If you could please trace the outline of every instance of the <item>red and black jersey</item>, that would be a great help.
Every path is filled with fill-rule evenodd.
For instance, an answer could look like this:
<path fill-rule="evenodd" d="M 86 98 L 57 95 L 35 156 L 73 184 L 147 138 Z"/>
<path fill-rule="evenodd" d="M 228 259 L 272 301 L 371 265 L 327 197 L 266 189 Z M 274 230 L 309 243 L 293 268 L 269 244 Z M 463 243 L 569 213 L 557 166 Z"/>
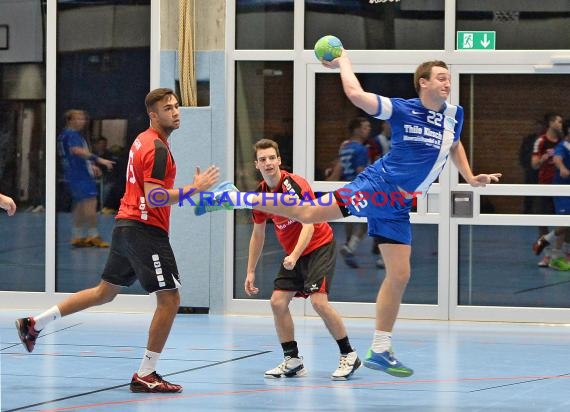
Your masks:
<path fill-rule="evenodd" d="M 160 185 L 165 189 L 173 189 L 176 172 L 176 166 L 168 145 L 159 136 L 155 130 L 150 128 L 137 136 L 130 149 L 126 175 L 126 187 L 116 219 L 127 219 L 139 221 L 143 223 L 158 227 L 168 232 L 171 206 L 149 208 L 145 201 L 144 183 L 148 182 Z"/>
<path fill-rule="evenodd" d="M 287 254 L 291 254 L 296 246 L 302 228 L 302 224 L 294 220 L 284 217 L 255 210 L 252 210 L 254 223 L 261 224 L 267 219 L 272 219 L 278 240 L 285 250 Z M 299 199 L 315 199 L 315 195 L 307 181 L 300 176 L 282 170 L 280 182 L 273 192 L 268 186 L 266 182 L 262 181 L 258 187 L 257 191 L 262 192 L 285 193 L 299 197 Z M 319 223 L 314 225 L 314 232 L 311 240 L 303 252 L 302 256 L 308 254 L 333 240 L 333 233 L 329 223 Z"/>
<path fill-rule="evenodd" d="M 555 165 L 553 160 L 554 150 L 559 141 L 553 142 L 548 139 L 546 135 L 542 135 L 535 141 L 533 151 L 533 155 L 541 157 L 546 153 L 550 151 L 551 155 L 540 167 L 538 173 L 538 182 L 542 184 L 550 184 L 553 182 L 555 174 L 557 169 Z"/>

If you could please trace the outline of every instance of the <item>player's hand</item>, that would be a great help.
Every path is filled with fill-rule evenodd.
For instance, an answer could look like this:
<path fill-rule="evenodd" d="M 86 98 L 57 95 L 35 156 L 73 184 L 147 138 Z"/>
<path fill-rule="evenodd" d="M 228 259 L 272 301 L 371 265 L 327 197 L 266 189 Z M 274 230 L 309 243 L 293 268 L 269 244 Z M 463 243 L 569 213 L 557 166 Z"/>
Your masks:
<path fill-rule="evenodd" d="M 295 258 L 289 255 L 290 256 L 286 256 L 283 261 L 283 265 L 286 270 L 293 270 L 297 261 L 297 258 Z"/>
<path fill-rule="evenodd" d="M 0 208 L 4 209 L 6 210 L 8 215 L 11 216 L 15 215 L 16 209 L 16 205 L 14 201 L 11 197 L 3 195 L 0 194 Z"/>
<path fill-rule="evenodd" d="M 254 284 L 255 280 L 255 273 L 251 272 L 252 273 L 248 273 L 246 277 L 244 286 L 245 292 L 248 296 L 251 296 L 256 294 L 260 291 L 259 290 Z"/>
<path fill-rule="evenodd" d="M 472 180 L 469 182 L 471 186 L 476 187 L 484 187 L 488 184 L 496 182 L 498 182 L 500 178 L 503 175 L 500 173 L 493 173 L 491 174 L 480 174 L 476 176 L 474 176 Z"/>
<path fill-rule="evenodd" d="M 198 192 L 203 192 L 218 182 L 220 176 L 220 172 L 218 166 L 210 165 L 202 174 L 199 167 L 196 167 L 196 170 L 193 181 L 192 186 L 194 186 Z"/>
<path fill-rule="evenodd" d="M 336 58 L 329 62 L 329 61 L 322 59 L 320 60 L 323 65 L 328 68 L 333 69 L 338 69 L 340 66 L 340 60 L 342 59 L 349 58 L 345 49 L 343 49 L 341 54 L 342 55 L 337 58 Z"/>
<path fill-rule="evenodd" d="M 114 165 L 116 162 L 107 159 L 101 158 L 99 157 L 97 162 L 102 165 L 105 166 L 108 171 L 110 171 L 112 170 Z"/>

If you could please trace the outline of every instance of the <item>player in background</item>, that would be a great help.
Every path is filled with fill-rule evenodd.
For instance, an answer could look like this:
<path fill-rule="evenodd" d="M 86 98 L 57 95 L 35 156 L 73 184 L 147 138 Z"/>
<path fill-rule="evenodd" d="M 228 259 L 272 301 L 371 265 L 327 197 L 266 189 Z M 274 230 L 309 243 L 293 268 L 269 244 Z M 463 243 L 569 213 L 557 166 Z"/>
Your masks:
<path fill-rule="evenodd" d="M 268 218 L 273 221 L 277 239 L 287 254 L 274 281 L 274 289 L 270 301 L 276 330 L 284 355 L 284 360 L 276 367 L 265 372 L 265 378 L 273 378 L 302 376 L 307 373 L 295 339 L 293 320 L 288 306 L 294 297 L 310 298 L 312 306 L 322 319 L 338 345 L 340 353 L 339 365 L 330 378 L 334 380 L 347 380 L 361 364 L 356 351 L 352 348 L 342 319 L 336 310 L 329 304 L 328 297 L 336 262 L 336 248 L 331 227 L 327 223 L 305 224 L 283 217 L 253 210 L 253 219 L 254 225 L 250 241 L 246 279 L 244 286 L 246 294 L 251 295 L 257 294 L 259 290 L 255 285 L 255 270 L 264 246 L 266 222 Z M 254 145 L 255 157 L 255 166 L 261 173 L 263 180 L 258 187 L 259 192 L 274 193 L 288 193 L 300 199 L 307 196 L 314 199 L 315 195 L 306 180 L 300 176 L 280 169 L 281 159 L 277 142 L 263 138 Z"/>

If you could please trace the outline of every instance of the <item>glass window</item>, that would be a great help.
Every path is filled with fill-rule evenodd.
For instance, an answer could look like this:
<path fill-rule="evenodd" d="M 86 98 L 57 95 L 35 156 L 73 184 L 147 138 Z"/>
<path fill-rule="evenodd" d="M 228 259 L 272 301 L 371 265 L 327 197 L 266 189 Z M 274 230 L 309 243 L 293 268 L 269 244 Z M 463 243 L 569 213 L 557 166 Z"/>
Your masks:
<path fill-rule="evenodd" d="M 349 50 L 431 50 L 444 48 L 444 0 L 387 2 L 376 2 L 360 0 L 305 0 L 305 49 L 313 49 L 315 42 L 321 37 L 327 34 L 336 35 L 342 42 L 344 47 Z"/>
<path fill-rule="evenodd" d="M 461 140 L 465 148 L 473 170 L 480 173 L 502 172 L 501 182 L 510 184 L 537 183 L 536 173 L 529 164 L 536 137 L 544 132 L 544 118 L 548 113 L 559 112 L 563 116 L 569 116 L 567 92 L 570 87 L 570 76 L 561 74 L 528 75 L 524 74 L 461 74 L 460 79 L 460 104 L 466 109 L 465 118 Z M 473 107 L 473 112 L 469 113 L 469 107 Z"/>
<path fill-rule="evenodd" d="M 294 18 L 293 14 L 294 4 L 294 0 L 236 0 L 236 49 L 251 49 L 258 50 L 271 49 L 275 50 L 286 49 L 293 49 L 293 22 Z"/>
<path fill-rule="evenodd" d="M 0 278 L 0 291 L 29 291 L 40 292 L 45 291 L 45 191 L 46 160 L 45 156 L 46 116 L 45 93 L 45 30 L 43 24 L 45 17 L 45 9 L 40 1 L 22 1 L 0 2 L 0 192 L 13 198 L 17 206 L 17 213 L 10 218 L 2 211 L 0 230 L 0 262 L 3 274 Z"/>
<path fill-rule="evenodd" d="M 532 50 L 555 49 L 568 49 L 570 45 L 570 12 L 567 0 L 553 0 L 537 2 L 517 0 L 483 1 L 477 0 L 457 0 L 457 8 L 456 31 L 496 31 L 496 50 Z"/>
<path fill-rule="evenodd" d="M 263 138 L 272 139 L 278 143 L 282 162 L 281 168 L 288 171 L 292 171 L 293 159 L 293 62 L 266 62 L 242 61 L 236 63 L 236 75 L 235 152 L 235 178 L 237 187 L 243 190 L 253 190 L 257 187 L 257 183 L 261 177 L 256 172 L 252 147 L 255 142 Z"/>
<path fill-rule="evenodd" d="M 391 131 L 387 123 L 371 117 L 353 105 L 344 94 L 339 73 L 316 73 L 315 110 L 315 180 L 340 180 L 331 174 L 338 159 L 340 145 L 350 137 L 349 126 L 352 120 L 363 115 L 370 123 L 371 129 L 367 139 L 364 143 L 369 146 L 369 161 L 373 161 L 389 150 Z M 413 84 L 413 74 L 361 73 L 357 75 L 363 87 L 367 91 L 390 97 L 412 98 L 417 97 Z"/>
<path fill-rule="evenodd" d="M 92 152 L 116 162 L 112 171 L 96 167 L 90 162 L 71 155 L 66 156 L 62 140 L 58 139 L 57 203 L 56 292 L 73 292 L 98 284 L 109 249 L 94 247 L 94 242 L 85 240 L 98 236 L 105 242 L 110 242 L 114 216 L 124 191 L 126 163 L 130 146 L 136 135 L 148 127 L 148 119 L 145 112 L 144 99 L 150 85 L 150 0 L 127 2 L 117 0 L 91 4 L 63 1 L 58 1 L 57 108 L 57 130 L 61 137 L 66 129 L 82 136 L 81 143 Z M 135 288 L 125 288 L 125 293 L 145 293 L 138 283 Z M 77 179 L 80 174 L 78 167 L 86 174 L 86 179 Z M 94 197 L 91 186 L 94 182 L 96 188 Z M 80 185 L 70 185 L 80 180 Z"/>
<path fill-rule="evenodd" d="M 459 226 L 459 305 L 490 306 L 570 308 L 568 297 L 570 293 L 567 271 L 562 271 L 547 267 L 540 267 L 536 264 L 544 257 L 534 255 L 531 246 L 537 238 L 537 228 L 524 226 Z M 565 253 L 562 249 L 559 253 Z"/>
<path fill-rule="evenodd" d="M 340 302 L 356 302 L 371 303 L 375 302 L 379 287 L 385 276 L 385 270 L 378 261 L 377 247 L 372 238 L 365 236 L 357 246 L 355 256 L 358 268 L 349 267 L 343 260 L 342 255 L 338 254 L 335 271 L 331 285 L 330 300 Z M 437 225 L 412 225 L 414 242 L 411 261 L 413 273 L 402 302 L 412 304 L 437 304 L 437 248 L 438 242 Z M 256 269 L 256 286 L 261 290 L 255 299 L 269 299 L 273 291 L 273 282 L 285 255 L 283 250 L 276 238 L 272 223 L 266 225 L 266 236 L 264 249 Z M 236 213 L 234 284 L 234 298 L 239 299 L 248 298 L 243 287 L 247 270 L 248 251 L 252 228 L 251 212 L 240 211 Z M 345 242 L 347 235 L 347 223 L 331 222 L 338 252 Z"/>

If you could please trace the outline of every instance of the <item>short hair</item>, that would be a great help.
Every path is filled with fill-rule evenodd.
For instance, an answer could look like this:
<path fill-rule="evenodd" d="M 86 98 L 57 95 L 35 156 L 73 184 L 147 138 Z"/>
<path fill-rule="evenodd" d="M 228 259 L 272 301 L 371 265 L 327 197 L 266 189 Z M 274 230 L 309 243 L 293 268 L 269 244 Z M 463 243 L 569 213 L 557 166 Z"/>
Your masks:
<path fill-rule="evenodd" d="M 419 94 L 420 88 L 420 79 L 424 79 L 429 80 L 431 75 L 432 67 L 440 67 L 448 70 L 448 67 L 446 63 L 440 60 L 433 60 L 431 61 L 427 61 L 419 65 L 416 70 L 414 74 L 414 86 L 417 93 Z"/>
<path fill-rule="evenodd" d="M 277 142 L 274 141 L 270 139 L 265 139 L 265 138 L 256 142 L 253 146 L 255 160 L 257 160 L 257 154 L 258 150 L 266 149 L 270 148 L 274 148 L 278 157 L 280 157 L 279 147 L 277 143 Z"/>
<path fill-rule="evenodd" d="M 370 122 L 369 119 L 363 116 L 358 116 L 350 121 L 348 125 L 348 129 L 350 134 L 352 135 L 354 131 L 360 127 L 361 127 L 362 123 L 366 122 Z"/>
<path fill-rule="evenodd" d="M 154 107 L 155 103 L 162 100 L 168 96 L 174 96 L 178 102 L 180 101 L 177 96 L 175 92 L 171 89 L 167 88 L 159 88 L 152 90 L 146 95 L 145 100 L 145 104 L 147 113 L 150 113 Z"/>
<path fill-rule="evenodd" d="M 76 109 L 70 109 L 66 111 L 65 110 L 64 116 L 65 122 L 68 123 L 73 119 L 75 115 L 80 114 L 86 115 L 86 113 L 84 110 Z"/>
<path fill-rule="evenodd" d="M 563 119 L 563 117 L 561 114 L 554 112 L 548 112 L 550 113 L 546 113 L 544 117 L 544 123 L 545 127 L 549 127 L 550 123 L 550 122 L 554 121 L 557 117 L 559 117 Z"/>

